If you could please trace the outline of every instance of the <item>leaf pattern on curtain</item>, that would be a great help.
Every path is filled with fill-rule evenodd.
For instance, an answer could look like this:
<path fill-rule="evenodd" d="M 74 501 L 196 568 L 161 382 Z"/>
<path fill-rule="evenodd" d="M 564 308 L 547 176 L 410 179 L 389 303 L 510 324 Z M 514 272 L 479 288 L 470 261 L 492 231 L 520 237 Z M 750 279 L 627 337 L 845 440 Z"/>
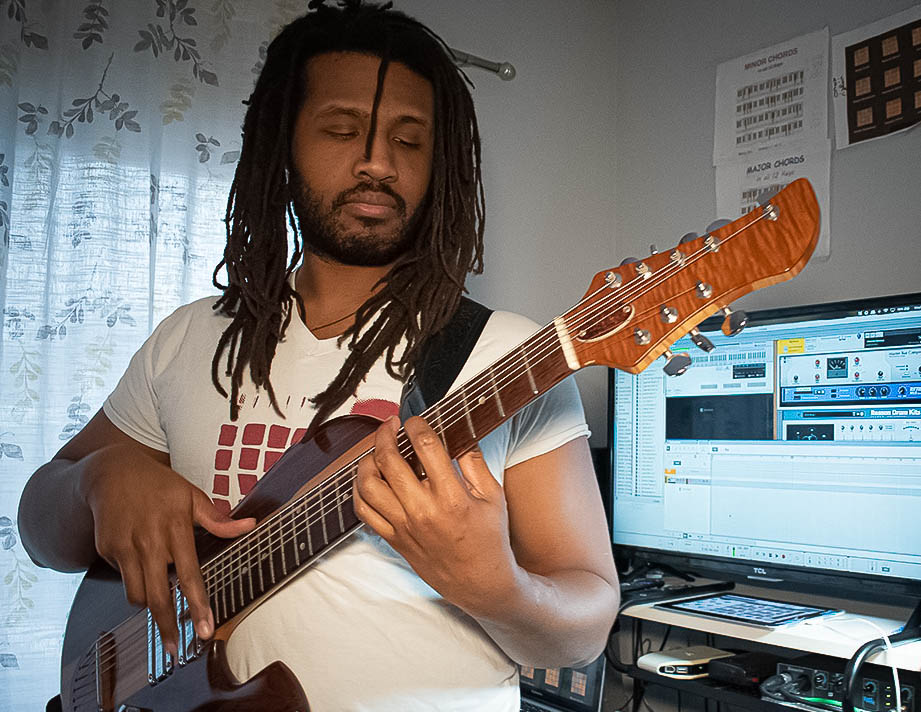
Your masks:
<path fill-rule="evenodd" d="M 41 709 L 58 688 L 61 643 L 67 613 L 80 578 L 37 567 L 23 549 L 16 522 L 19 494 L 31 474 L 89 421 L 120 377 L 130 357 L 158 322 L 179 305 L 213 292 L 210 275 L 223 250 L 226 198 L 241 145 L 243 106 L 264 63 L 267 44 L 280 28 L 306 10 L 306 0 L 0 0 L 0 306 L 2 313 L 0 359 L 0 712 Z"/>

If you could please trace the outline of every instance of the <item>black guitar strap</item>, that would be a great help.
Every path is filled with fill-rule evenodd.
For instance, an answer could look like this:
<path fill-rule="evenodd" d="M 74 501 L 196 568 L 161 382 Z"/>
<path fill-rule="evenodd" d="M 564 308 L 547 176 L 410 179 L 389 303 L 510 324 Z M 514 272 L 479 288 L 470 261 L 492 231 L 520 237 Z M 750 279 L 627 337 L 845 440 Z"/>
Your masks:
<path fill-rule="evenodd" d="M 473 349 L 492 311 L 486 307 L 466 297 L 462 297 L 459 307 L 447 325 L 425 343 L 413 375 L 406 383 L 401 394 L 400 419 L 403 423 L 411 416 L 420 414 L 430 405 L 442 399 L 461 370 Z"/>

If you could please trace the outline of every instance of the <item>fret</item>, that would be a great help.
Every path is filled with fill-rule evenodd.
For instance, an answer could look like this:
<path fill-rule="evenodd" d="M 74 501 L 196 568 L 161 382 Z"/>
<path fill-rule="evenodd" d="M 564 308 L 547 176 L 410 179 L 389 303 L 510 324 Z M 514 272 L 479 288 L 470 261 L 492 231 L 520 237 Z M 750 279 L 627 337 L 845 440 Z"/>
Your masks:
<path fill-rule="evenodd" d="M 346 500 L 346 497 L 344 493 L 340 493 L 337 497 L 336 509 L 338 517 L 340 533 L 344 533 L 346 530 L 346 526 L 344 521 L 342 505 Z M 338 487 L 342 487 L 341 483 Z"/>
<path fill-rule="evenodd" d="M 264 557 L 262 551 L 262 538 L 261 534 L 257 534 L 256 538 L 257 550 L 257 557 L 260 593 L 264 593 L 266 589 L 264 579 L 263 566 L 262 561 Z"/>
<path fill-rule="evenodd" d="M 311 534 L 310 505 L 309 498 L 306 498 L 302 506 L 302 511 L 304 518 L 304 530 L 306 535 L 308 555 L 312 557 L 314 553 Z"/>
<path fill-rule="evenodd" d="M 339 516 L 340 512 L 338 505 L 339 493 L 339 489 L 342 483 L 337 481 L 336 484 L 329 489 L 324 497 L 323 516 L 324 522 L 328 522 L 327 527 L 328 536 L 327 540 L 327 544 L 338 538 L 342 530 L 337 528 L 340 520 Z"/>
<path fill-rule="evenodd" d="M 237 609 L 236 607 L 234 587 L 234 575 L 232 570 L 228 565 L 228 569 L 225 573 L 226 578 L 225 587 L 229 588 L 230 598 L 230 605 L 231 617 Z"/>
<path fill-rule="evenodd" d="M 445 429 L 443 423 L 443 415 L 441 409 L 441 402 L 436 402 L 432 407 L 433 411 L 434 411 L 431 425 L 436 434 L 442 442 L 444 444 L 446 444 L 445 435 Z"/>
<path fill-rule="evenodd" d="M 325 547 L 330 541 L 327 533 L 325 504 L 324 500 L 326 496 L 321 487 L 319 502 L 320 519 L 322 531 L 322 545 Z"/>
<path fill-rule="evenodd" d="M 296 521 L 297 511 L 297 506 L 291 512 L 290 516 L 293 539 L 293 549 L 296 568 L 300 567 L 300 551 L 303 545 L 299 540 L 298 526 Z"/>
<path fill-rule="evenodd" d="M 467 407 L 467 396 L 464 388 L 460 388 L 458 391 L 460 406 L 463 412 L 471 438 L 474 440 L 478 439 L 475 427 L 471 415 L 470 408 Z"/>
<path fill-rule="evenodd" d="M 244 565 L 236 571 L 235 576 L 239 592 L 239 599 L 241 603 L 241 609 L 244 605 L 245 598 L 244 589 L 244 583 L 243 578 L 247 569 L 248 568 Z M 237 563 L 241 563 L 239 555 L 236 555 Z"/>
<path fill-rule="evenodd" d="M 504 419 L 506 416 L 503 406 L 499 391 L 495 377 L 495 372 L 493 368 L 489 368 L 489 376 L 494 398 L 496 402 L 497 407 L 500 417 Z"/>
<path fill-rule="evenodd" d="M 540 394 L 536 382 L 523 344 L 518 350 L 519 355 L 520 354 L 525 367 L 525 372 L 528 378 L 530 388 L 533 395 Z"/>
<path fill-rule="evenodd" d="M 270 523 L 267 528 L 267 540 L 269 570 L 271 582 L 273 586 L 276 582 L 274 562 L 274 557 L 272 549 L 272 526 Z"/>
<path fill-rule="evenodd" d="M 248 562 L 246 574 L 247 573 L 250 599 L 254 601 L 256 597 L 254 592 L 253 577 L 253 555 L 252 542 L 248 537 L 246 542 L 247 546 L 247 560 Z"/>
<path fill-rule="evenodd" d="M 287 576 L 287 563 L 285 550 L 286 544 L 285 539 L 286 539 L 281 520 L 280 518 L 277 523 L 279 540 L 280 557 L 281 561 L 282 577 Z"/>

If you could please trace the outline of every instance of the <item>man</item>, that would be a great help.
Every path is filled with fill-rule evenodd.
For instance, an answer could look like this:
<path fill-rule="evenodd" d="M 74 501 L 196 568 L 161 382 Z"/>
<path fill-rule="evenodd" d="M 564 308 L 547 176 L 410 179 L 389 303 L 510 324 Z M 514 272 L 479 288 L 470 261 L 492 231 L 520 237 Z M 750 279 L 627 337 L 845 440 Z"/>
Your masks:
<path fill-rule="evenodd" d="M 442 328 L 456 309 L 466 273 L 479 268 L 483 229 L 478 137 L 470 94 L 441 41 L 416 21 L 389 9 L 350 2 L 334 9 L 314 0 L 307 16 L 291 24 L 273 41 L 246 114 L 243 149 L 228 204 L 228 245 L 221 265 L 230 277 L 222 295 L 182 307 L 155 329 L 102 409 L 26 486 L 19 513 L 24 543 L 37 563 L 66 571 L 81 570 L 101 555 L 120 570 L 128 600 L 149 608 L 173 651 L 177 640 L 165 573 L 173 563 L 199 634 L 208 638 L 215 631 L 192 539 L 193 524 L 225 538 L 251 531 L 255 521 L 228 517 L 231 508 L 308 425 L 351 412 L 393 417 L 404 381 L 428 336 Z M 388 418 L 376 433 L 374 456 L 362 459 L 353 492 L 356 513 L 367 526 L 253 610 L 229 637 L 228 656 L 234 673 L 243 680 L 281 658 L 297 675 L 314 710 L 517 710 L 516 662 L 539 666 L 576 665 L 600 654 L 616 612 L 619 588 L 585 437 L 587 431 L 574 385 L 567 380 L 512 417 L 454 465 L 430 427 L 417 417 L 404 424 L 428 479 L 419 481 L 396 447 L 397 419 Z M 529 335 L 534 323 L 507 313 L 493 313 L 458 379 L 462 383 Z M 287 260 L 287 223 L 304 243 Z"/>

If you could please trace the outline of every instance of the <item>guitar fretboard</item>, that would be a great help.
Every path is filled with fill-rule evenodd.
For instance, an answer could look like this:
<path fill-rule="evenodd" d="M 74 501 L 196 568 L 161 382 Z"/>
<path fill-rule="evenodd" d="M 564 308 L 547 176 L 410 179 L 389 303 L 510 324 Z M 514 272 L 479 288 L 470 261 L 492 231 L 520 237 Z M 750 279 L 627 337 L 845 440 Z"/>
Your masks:
<path fill-rule="evenodd" d="M 204 567 L 203 574 L 216 624 L 220 626 L 329 550 L 360 525 L 352 506 L 352 485 L 357 472 L 357 457 L 311 490 L 287 505 L 263 522 L 252 532 L 240 538 Z M 421 414 L 440 437 L 450 455 L 456 459 L 522 408 L 571 373 L 555 326 L 548 325 Z M 401 429 L 397 435 L 398 450 L 415 466 L 415 456 L 406 432 Z"/>

